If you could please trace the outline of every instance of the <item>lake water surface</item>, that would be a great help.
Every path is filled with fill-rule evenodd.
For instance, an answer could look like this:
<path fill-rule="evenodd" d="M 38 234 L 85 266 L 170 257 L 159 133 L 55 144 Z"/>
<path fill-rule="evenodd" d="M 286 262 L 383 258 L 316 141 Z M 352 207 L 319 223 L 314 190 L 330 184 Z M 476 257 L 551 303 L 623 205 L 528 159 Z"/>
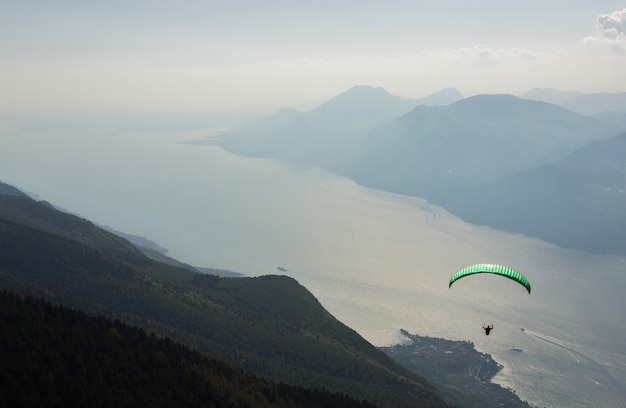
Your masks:
<path fill-rule="evenodd" d="M 39 131 L 4 129 L 0 135 L 0 179 L 97 223 L 149 238 L 170 250 L 169 255 L 194 265 L 228 269 L 250 275 L 282 273 L 292 276 L 309 289 L 332 314 L 377 346 L 401 342 L 400 327 L 416 334 L 472 341 L 479 350 L 490 354 L 505 367 L 494 380 L 516 391 L 520 397 L 539 407 L 622 407 L 626 398 L 626 265 L 621 257 L 566 250 L 536 239 L 468 224 L 424 200 L 372 190 L 318 169 L 272 160 L 238 157 L 214 145 L 180 143 L 205 138 L 208 132 L 138 134 L 103 130 Z M 448 288 L 448 278 L 459 268 L 477 262 L 504 263 L 522 272 L 533 284 L 532 294 L 507 279 L 465 279 Z M 484 322 L 496 326 L 488 338 L 481 329 Z"/>

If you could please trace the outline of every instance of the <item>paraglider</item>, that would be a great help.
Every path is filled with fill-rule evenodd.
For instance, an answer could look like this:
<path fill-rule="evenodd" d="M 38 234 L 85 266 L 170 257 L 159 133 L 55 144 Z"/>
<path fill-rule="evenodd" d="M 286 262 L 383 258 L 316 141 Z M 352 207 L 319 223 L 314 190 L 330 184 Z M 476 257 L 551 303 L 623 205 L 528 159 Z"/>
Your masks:
<path fill-rule="evenodd" d="M 531 291 L 531 286 L 527 278 L 517 271 L 509 267 L 496 264 L 477 264 L 468 266 L 456 272 L 449 280 L 449 288 L 451 288 L 452 284 L 458 280 L 472 275 L 481 274 L 492 274 L 501 276 L 512 280 L 520 284 L 527 290 L 530 295 Z M 489 325 L 483 325 L 483 329 L 486 335 L 489 335 L 491 331 L 494 327 L 493 324 Z"/>
<path fill-rule="evenodd" d="M 510 279 L 517 282 L 526 288 L 526 289 L 530 295 L 531 290 L 531 286 L 529 282 L 522 274 L 511 268 L 502 265 L 494 264 L 475 264 L 464 268 L 455 273 L 450 279 L 449 284 L 450 288 L 454 282 L 464 277 L 482 273 L 487 273 L 499 275 Z"/>

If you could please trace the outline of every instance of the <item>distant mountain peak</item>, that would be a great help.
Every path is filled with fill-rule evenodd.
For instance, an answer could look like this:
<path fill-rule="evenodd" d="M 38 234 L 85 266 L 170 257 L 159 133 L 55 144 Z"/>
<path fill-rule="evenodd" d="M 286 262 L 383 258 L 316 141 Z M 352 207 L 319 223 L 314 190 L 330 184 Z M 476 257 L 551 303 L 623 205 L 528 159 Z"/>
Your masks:
<path fill-rule="evenodd" d="M 432 106 L 448 105 L 456 102 L 464 98 L 461 92 L 457 89 L 453 87 L 448 87 L 450 88 L 445 88 L 424 98 L 419 99 L 416 101 L 418 105 L 420 104 Z"/>
<path fill-rule="evenodd" d="M 563 102 L 561 105 L 568 109 L 583 115 L 591 115 L 603 112 L 617 112 L 626 113 L 626 92 L 618 93 L 610 93 L 604 92 L 600 93 L 580 94 Z"/>
<path fill-rule="evenodd" d="M 378 86 L 366 85 L 362 84 L 360 85 L 356 85 L 349 89 L 350 90 L 364 89 L 375 90 L 378 92 L 381 92 L 388 93 L 382 86 Z"/>
<path fill-rule="evenodd" d="M 467 110 L 479 110 L 482 112 L 501 112 L 508 111 L 512 109 L 518 109 L 524 105 L 529 106 L 528 102 L 535 103 L 543 103 L 541 102 L 524 100 L 510 94 L 479 94 L 458 101 L 451 105 L 452 106 L 458 109 Z"/>
<path fill-rule="evenodd" d="M 554 104 L 560 104 L 567 100 L 579 95 L 580 95 L 580 92 L 574 91 L 560 91 L 553 88 L 534 88 L 529 91 L 521 96 L 521 98 L 526 99 L 541 101 Z"/>
<path fill-rule="evenodd" d="M 561 107 L 547 102 L 536 100 L 524 99 L 511 94 L 479 94 L 460 100 L 452 105 L 458 108 L 471 110 L 478 109 L 482 111 L 486 110 L 492 113 L 503 112 L 507 112 L 518 113 L 527 111 L 534 112 L 557 110 L 566 110 Z"/>
<path fill-rule="evenodd" d="M 386 95 L 390 95 L 388 91 L 385 88 L 378 86 L 360 85 L 356 85 L 339 95 L 350 94 L 355 94 L 359 93 L 364 94 L 373 94 Z"/>
<path fill-rule="evenodd" d="M 309 118 L 313 121 L 323 121 L 331 118 L 345 122 L 351 122 L 365 124 L 359 127 L 368 126 L 386 119 L 400 116 L 411 110 L 415 105 L 414 100 L 404 98 L 391 94 L 382 87 L 376 87 L 360 85 L 353 87 L 329 100 L 311 111 Z M 345 127 L 338 122 L 336 124 L 337 128 Z"/>
<path fill-rule="evenodd" d="M 378 101 L 392 99 L 402 99 L 399 97 L 392 95 L 382 87 L 375 87 L 363 85 L 359 85 L 353 87 L 342 93 L 330 99 L 325 103 L 313 110 L 315 110 L 326 107 L 335 107 L 338 105 L 349 105 L 361 103 L 365 101 Z"/>
<path fill-rule="evenodd" d="M 490 101 L 494 102 L 509 101 L 521 101 L 522 99 L 516 96 L 511 94 L 501 93 L 495 94 L 479 94 L 468 97 L 456 103 L 458 104 L 467 103 L 467 101 Z"/>

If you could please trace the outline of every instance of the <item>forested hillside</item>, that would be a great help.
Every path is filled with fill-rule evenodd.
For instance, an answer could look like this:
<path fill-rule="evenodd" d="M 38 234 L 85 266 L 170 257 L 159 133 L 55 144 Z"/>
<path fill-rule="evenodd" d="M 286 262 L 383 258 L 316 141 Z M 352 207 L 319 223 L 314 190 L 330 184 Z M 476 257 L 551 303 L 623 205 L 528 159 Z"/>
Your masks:
<path fill-rule="evenodd" d="M 256 278 L 222 278 L 164 264 L 148 259 L 126 241 L 77 217 L 62 213 L 47 204 L 33 201 L 29 197 L 0 195 L 0 287 L 19 294 L 30 294 L 94 315 L 102 315 L 135 325 L 225 360 L 266 379 L 303 387 L 328 390 L 386 406 L 446 406 L 437 389 L 425 380 L 399 365 L 329 314 L 311 294 L 293 279 L 281 276 L 268 276 Z"/>
<path fill-rule="evenodd" d="M 170 407 L 178 406 L 261 407 L 373 407 L 373 405 L 343 395 L 267 382 L 245 372 L 239 368 L 177 343 L 168 338 L 159 338 L 140 329 L 101 317 L 90 317 L 83 313 L 27 296 L 21 297 L 1 290 L 0 298 L 0 406 L 44 406 L 51 407 L 72 406 L 95 407 L 131 406 Z"/>

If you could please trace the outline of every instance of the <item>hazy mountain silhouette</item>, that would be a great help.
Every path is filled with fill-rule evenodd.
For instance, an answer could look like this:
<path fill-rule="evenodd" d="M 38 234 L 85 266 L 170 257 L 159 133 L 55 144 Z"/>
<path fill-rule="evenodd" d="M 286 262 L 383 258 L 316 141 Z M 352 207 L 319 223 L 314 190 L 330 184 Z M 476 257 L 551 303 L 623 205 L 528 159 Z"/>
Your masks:
<path fill-rule="evenodd" d="M 594 142 L 589 144 L 584 147 L 573 152 L 563 159 L 553 165 L 554 166 L 575 176 L 584 182 L 595 185 L 600 185 L 608 187 L 619 187 L 626 186 L 626 145 L 626 132 L 610 139 Z"/>
<path fill-rule="evenodd" d="M 460 99 L 462 95 L 455 88 L 449 88 L 422 99 L 407 99 L 392 95 L 381 87 L 356 86 L 307 112 L 300 112 L 290 109 L 284 109 L 268 117 L 220 135 L 220 145 L 226 149 L 236 153 L 256 157 L 270 157 L 320 166 L 326 168 L 341 168 L 345 160 L 344 153 L 359 144 L 369 130 L 394 120 L 419 105 L 431 104 L 435 105 Z"/>
<path fill-rule="evenodd" d="M 448 105 L 463 99 L 463 95 L 456 88 L 450 87 L 442 90 L 426 97 L 418 99 L 413 99 L 417 106 L 421 105 L 436 106 L 443 106 Z"/>
<path fill-rule="evenodd" d="M 362 129 L 367 129 L 377 124 L 397 117 L 409 111 L 417 105 L 413 99 L 405 99 L 391 94 L 381 87 L 356 86 L 313 109 L 306 114 L 306 120 L 310 123 L 321 128 L 339 132 L 352 131 Z"/>
<path fill-rule="evenodd" d="M 570 154 L 561 160 L 526 171 L 521 172 L 492 184 L 487 184 L 474 189 L 465 191 L 463 200 L 449 200 L 444 205 L 470 222 L 485 224 L 499 228 L 539 237 L 567 248 L 582 249 L 597 252 L 626 253 L 626 132 L 608 140 L 594 142 Z"/>
<path fill-rule="evenodd" d="M 535 88 L 520 96 L 521 98 L 546 102 L 556 104 L 574 112 L 585 115 L 594 115 L 605 112 L 609 112 L 626 113 L 626 93 L 584 93 L 573 91 L 560 91 L 550 88 Z"/>
<path fill-rule="evenodd" d="M 440 202 L 456 196 L 453 188 L 490 182 L 542 164 L 557 160 L 592 140 L 606 138 L 616 134 L 616 130 L 598 121 L 547 103 L 520 99 L 511 95 L 479 95 L 442 107 L 430 107 L 420 106 L 397 120 L 371 132 L 355 154 L 348 175 L 363 184 L 399 193 L 422 196 Z"/>
<path fill-rule="evenodd" d="M 561 106 L 578 113 L 586 115 L 591 115 L 603 112 L 615 112 L 626 113 L 626 92 L 622 93 L 596 93 L 582 94 L 569 99 L 560 103 Z"/>
<path fill-rule="evenodd" d="M 370 134 L 364 150 L 353 164 L 349 175 L 361 184 L 399 193 L 420 196 L 444 207 L 467 221 L 538 237 L 565 247 L 601 252 L 618 252 L 626 250 L 626 214 L 619 208 L 625 208 L 623 194 L 615 192 L 626 184 L 617 181 L 623 174 L 626 152 L 620 148 L 620 138 L 601 144 L 587 144 L 615 135 L 618 130 L 596 120 L 547 103 L 525 100 L 508 95 L 481 95 L 441 108 L 418 108 L 393 123 Z"/>
<path fill-rule="evenodd" d="M 553 88 L 534 88 L 519 97 L 523 99 L 535 100 L 549 103 L 558 105 L 564 102 L 577 96 L 582 95 L 582 93 L 575 91 L 560 91 Z"/>
<path fill-rule="evenodd" d="M 603 122 L 608 125 L 613 126 L 622 130 L 626 130 L 626 112 L 604 111 L 591 116 Z"/>
<path fill-rule="evenodd" d="M 564 169 L 549 166 L 591 142 L 609 139 L 620 133 L 623 128 L 549 103 L 519 98 L 511 95 L 479 95 L 461 100 L 446 106 L 417 106 L 409 112 L 392 120 L 383 119 L 406 105 L 379 88 L 354 88 L 312 111 L 300 114 L 286 126 L 264 127 L 258 133 L 252 125 L 243 132 L 224 135 L 223 146 L 236 153 L 288 160 L 318 166 L 351 178 L 363 185 L 392 192 L 423 197 L 446 208 L 469 221 L 521 232 L 569 247 L 598 251 L 615 249 L 615 245 L 596 245 L 607 222 L 596 218 L 610 210 L 586 205 L 575 211 L 571 199 L 572 191 L 577 191 L 577 201 L 598 202 L 597 191 L 571 181 L 571 173 L 561 174 Z M 494 197 L 511 196 L 511 189 L 517 182 L 525 184 L 527 178 L 535 178 L 536 188 L 527 191 L 526 199 L 539 203 L 548 194 L 554 197 L 550 202 L 565 206 L 579 216 L 587 215 L 590 228 L 588 237 L 583 227 L 576 230 L 565 221 L 567 211 L 545 212 L 555 218 L 550 222 L 563 228 L 548 230 L 545 224 L 530 222 L 531 211 L 501 211 L 498 206 L 514 208 L 503 199 L 493 202 L 481 200 L 478 193 Z M 566 95 L 554 90 L 537 91 L 529 95 L 547 95 L 557 99 Z M 365 115 L 379 106 L 389 103 L 389 107 L 376 116 Z M 546 190 L 539 188 L 547 183 Z"/>

